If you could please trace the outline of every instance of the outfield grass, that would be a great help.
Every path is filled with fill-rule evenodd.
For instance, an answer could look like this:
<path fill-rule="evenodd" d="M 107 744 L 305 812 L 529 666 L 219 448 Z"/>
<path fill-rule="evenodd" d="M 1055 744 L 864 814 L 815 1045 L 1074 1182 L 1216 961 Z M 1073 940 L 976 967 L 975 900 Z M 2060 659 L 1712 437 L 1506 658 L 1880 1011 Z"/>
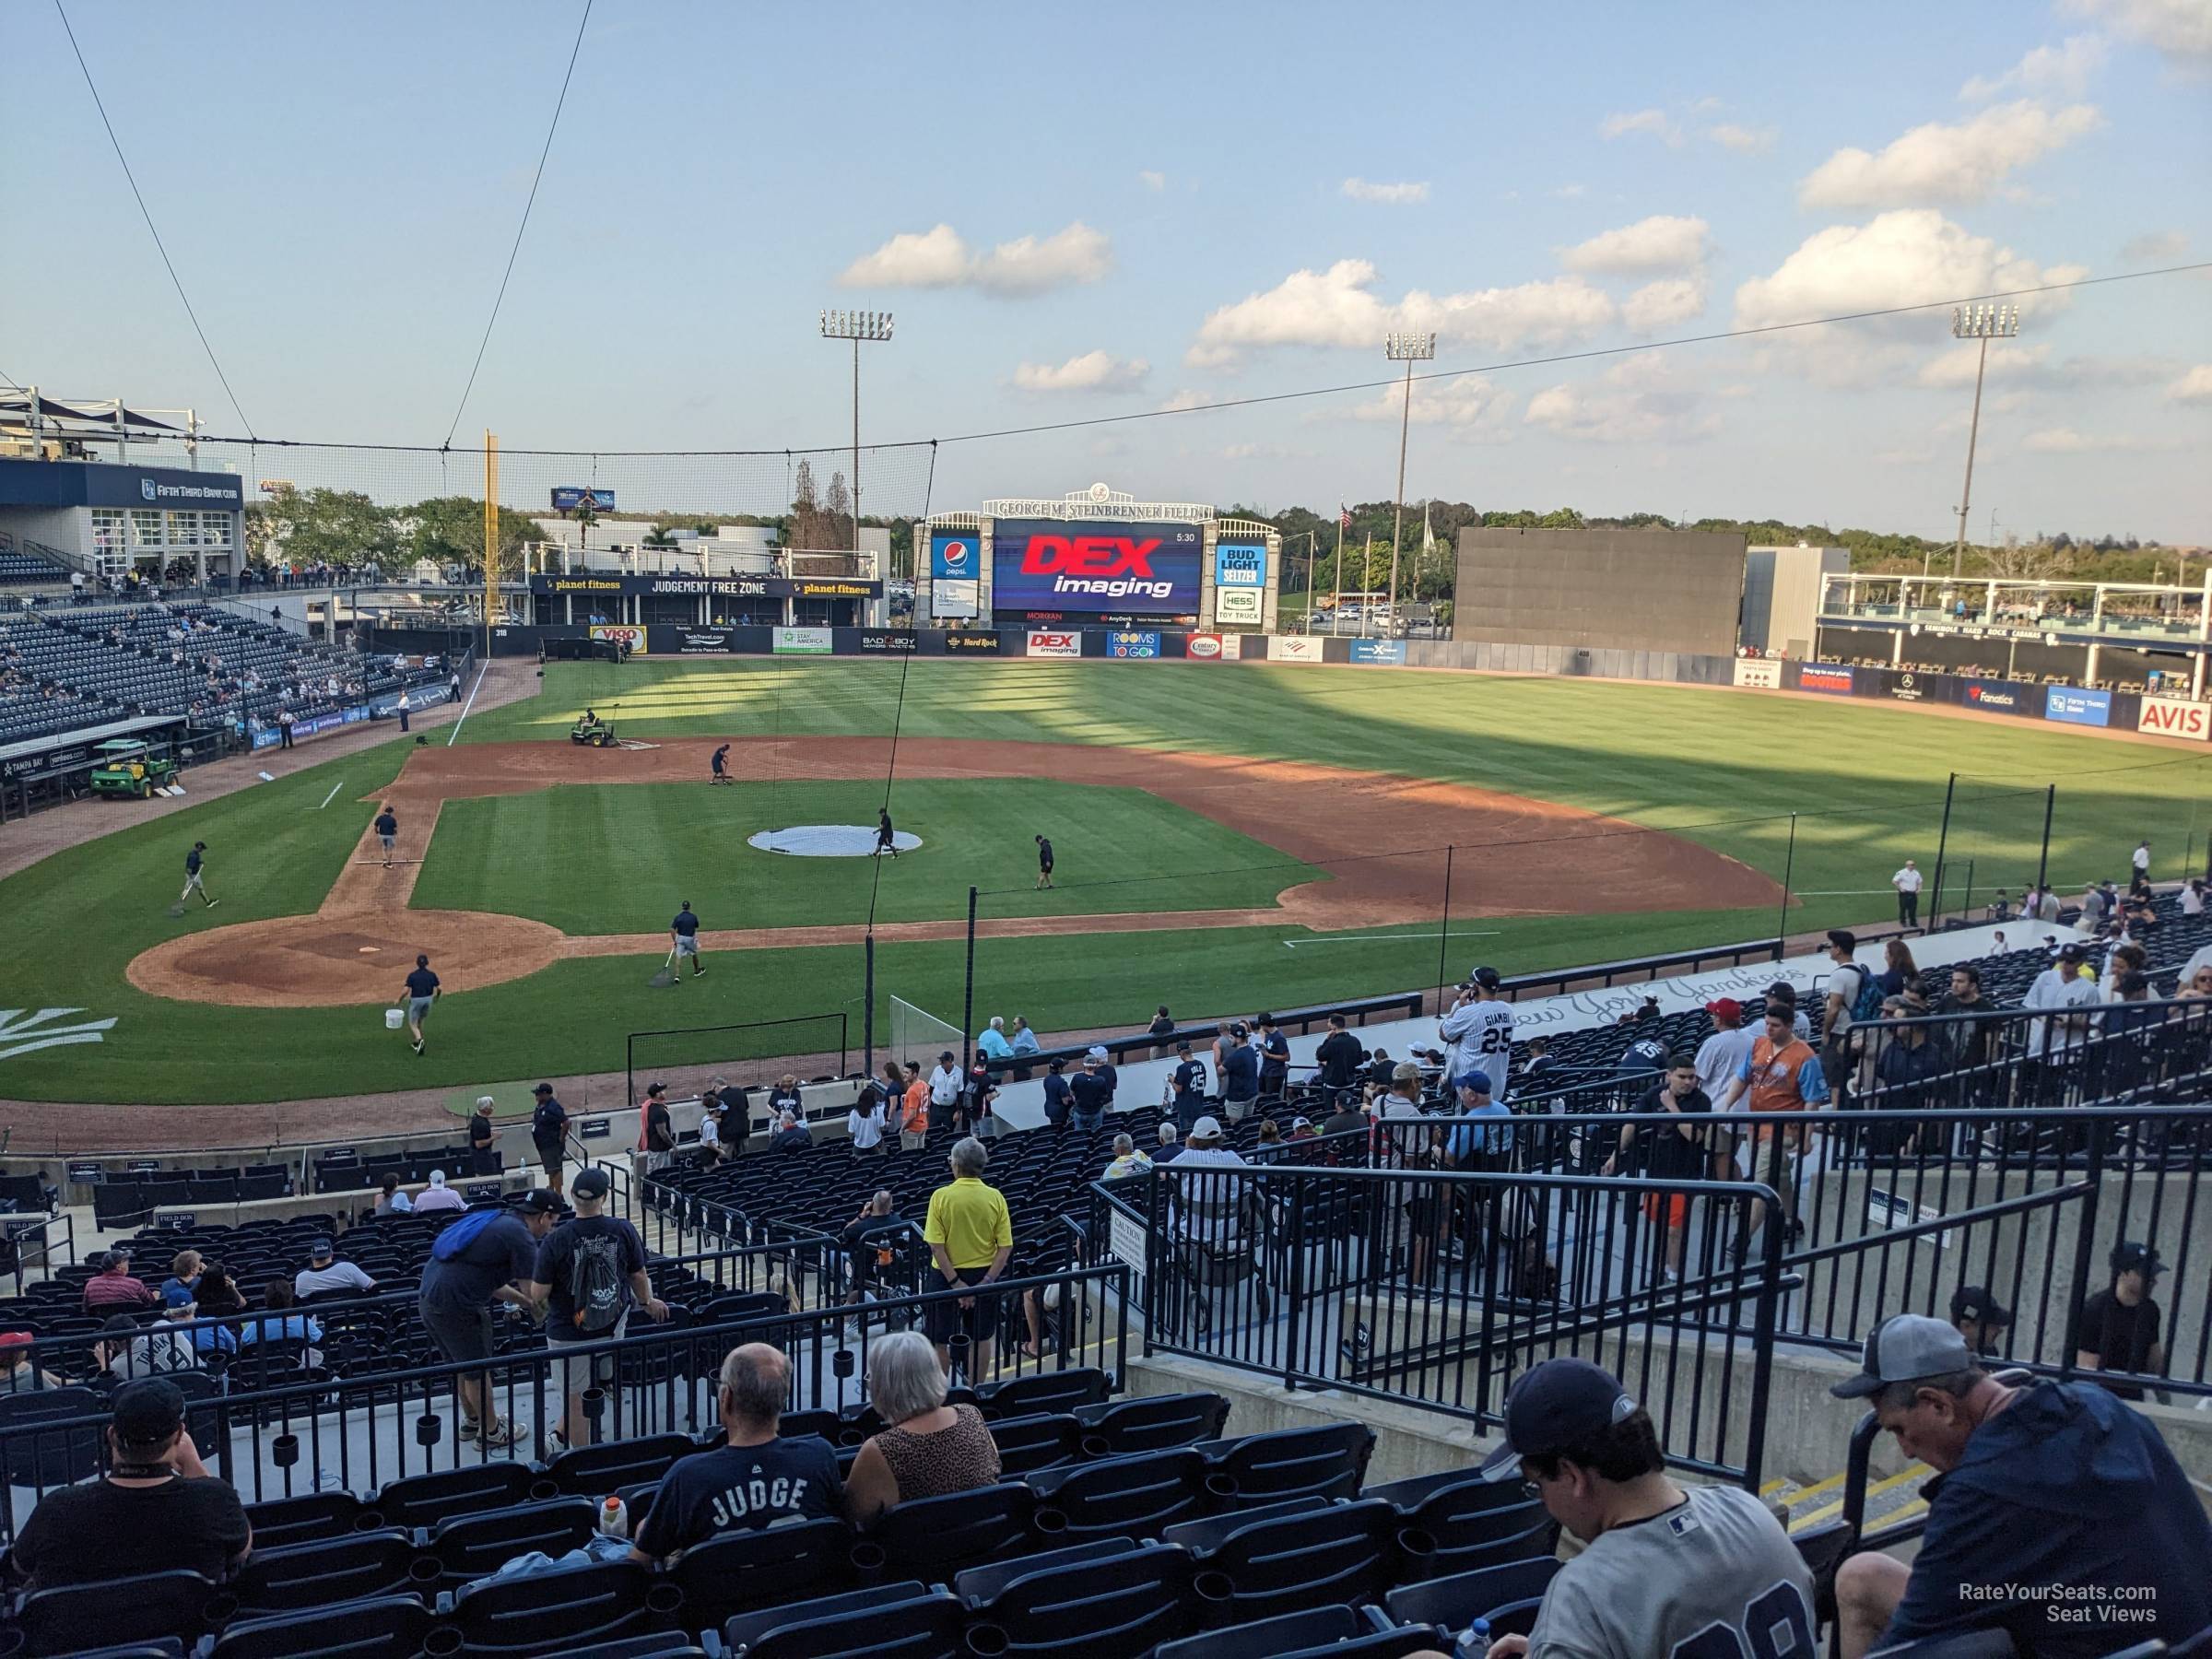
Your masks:
<path fill-rule="evenodd" d="M 659 932 L 686 898 L 709 928 L 772 927 L 864 922 L 874 908 L 879 922 L 964 917 L 969 886 L 994 892 L 990 912 L 996 916 L 1219 909 L 1268 905 L 1283 888 L 1326 877 L 1265 844 L 1140 790 L 1019 778 L 998 780 L 918 780 L 898 785 L 896 824 L 924 842 L 895 860 L 790 857 L 749 846 L 755 831 L 801 824 L 872 824 L 884 792 L 882 782 L 576 786 L 445 803 L 413 898 L 416 908 L 475 910 L 532 917 L 574 935 Z M 1049 833 L 1063 875 L 1081 871 L 1085 888 L 1033 891 L 1036 832 Z M 647 848 L 657 879 L 642 880 L 635 854 Z"/>
<path fill-rule="evenodd" d="M 1980 889 L 2032 878 L 2047 782 L 2059 782 L 2052 872 L 2069 882 L 2124 871 L 2127 849 L 2149 833 L 2161 875 L 2179 875 L 2185 841 L 2201 852 L 2212 813 L 2204 764 L 2170 748 L 2128 745 L 2032 724 L 1955 721 L 1900 708 L 1603 683 L 1329 668 L 994 662 L 733 661 L 553 665 L 542 699 L 470 716 L 460 741 L 561 737 L 577 707 L 620 705 L 624 730 L 668 735 L 888 733 L 904 677 L 904 733 L 1172 747 L 1371 767 L 1517 792 L 1677 830 L 1781 877 L 1789 859 L 1797 927 L 1884 914 L 1889 873 L 1908 854 L 1932 869 L 1947 774 L 1966 773 L 1949 832 L 1954 870 L 1973 858 Z M 619 1065 L 627 1030 L 849 1010 L 859 1031 L 860 951 L 855 947 L 746 953 L 681 993 L 646 987 L 659 957 L 579 959 L 441 1005 L 430 1054 L 419 1060 L 382 1030 L 380 1008 L 276 1011 L 188 1006 L 141 995 L 124 978 L 130 958 L 179 930 L 314 910 L 327 890 L 405 751 L 396 741 L 68 850 L 0 884 L 12 949 L 0 971 L 0 1006 L 118 1018 L 105 1042 L 0 1059 L 0 1098 L 139 1100 L 156 1107 L 477 1083 Z M 1022 1013 L 1041 1029 L 1142 1022 L 1163 999 L 1189 1015 L 1433 984 L 1440 945 L 1433 924 L 1317 938 L 1293 927 L 984 941 L 978 957 L 977 1015 Z M 1775 926 L 1773 912 L 1688 912 L 1657 890 L 1639 914 L 1487 922 L 1465 898 L 1454 903 L 1448 967 L 1484 958 L 1510 973 L 1756 935 Z M 506 826 L 474 833 L 485 851 L 445 870 L 439 850 L 477 803 L 449 803 L 425 883 L 520 886 L 509 909 L 539 915 L 554 884 Z M 961 1018 L 963 948 L 958 941 L 878 948 L 878 1020 L 893 992 L 954 1022 Z M 663 835 L 649 825 L 611 846 L 587 884 L 657 930 L 669 908 Z M 167 917 L 193 839 L 208 840 L 218 911 Z M 503 804 L 550 816 L 559 794 L 604 796 L 606 809 L 651 814 L 652 785 L 512 797 Z M 1491 873 L 1512 850 L 1462 846 L 1458 868 Z M 908 793 L 936 785 L 899 782 L 892 809 L 911 828 Z M 1094 888 L 1083 908 L 1107 909 L 1109 888 Z"/>

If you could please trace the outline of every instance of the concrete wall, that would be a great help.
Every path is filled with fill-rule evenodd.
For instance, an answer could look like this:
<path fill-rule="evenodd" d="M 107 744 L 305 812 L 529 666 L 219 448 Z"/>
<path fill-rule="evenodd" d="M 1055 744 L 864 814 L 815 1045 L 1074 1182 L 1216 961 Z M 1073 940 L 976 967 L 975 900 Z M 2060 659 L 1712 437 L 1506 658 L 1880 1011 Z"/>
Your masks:
<path fill-rule="evenodd" d="M 1824 574 L 1848 572 L 1850 553 L 1845 547 L 1800 546 L 1754 547 L 1746 549 L 1745 588 L 1740 643 L 1771 653 L 1803 659 L 1812 654 Z"/>

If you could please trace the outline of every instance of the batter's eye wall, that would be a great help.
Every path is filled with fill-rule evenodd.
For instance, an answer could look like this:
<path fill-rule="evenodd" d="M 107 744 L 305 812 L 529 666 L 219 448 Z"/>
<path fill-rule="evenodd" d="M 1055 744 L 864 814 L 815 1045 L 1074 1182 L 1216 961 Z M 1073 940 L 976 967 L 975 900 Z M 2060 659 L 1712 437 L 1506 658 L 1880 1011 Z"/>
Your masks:
<path fill-rule="evenodd" d="M 1686 532 L 1561 530 L 1467 527 L 1459 533 L 1453 638 L 1465 641 L 1655 651 L 1727 656 L 1735 650 L 1746 564 L 1746 538 L 1739 535 Z"/>

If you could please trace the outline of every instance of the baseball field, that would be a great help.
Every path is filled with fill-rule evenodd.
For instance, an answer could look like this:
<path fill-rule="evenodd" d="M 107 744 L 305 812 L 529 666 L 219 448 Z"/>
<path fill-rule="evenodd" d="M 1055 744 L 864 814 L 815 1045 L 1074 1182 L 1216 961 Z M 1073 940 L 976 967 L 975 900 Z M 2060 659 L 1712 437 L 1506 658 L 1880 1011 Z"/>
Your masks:
<path fill-rule="evenodd" d="M 2070 734 L 2038 724 L 1771 694 L 1411 671 L 1089 662 L 718 659 L 551 665 L 536 696 L 469 715 L 455 743 L 392 740 L 159 818 L 90 835 L 0 883 L 7 940 L 0 1098 L 170 1112 L 201 1103 L 279 1101 L 491 1084 L 621 1067 L 627 1031 L 842 1012 L 861 1030 L 862 939 L 873 917 L 879 1034 L 893 994 L 957 1023 L 962 1012 L 969 888 L 978 888 L 975 1017 L 1021 1014 L 1041 1031 L 1140 1025 L 1161 1001 L 1187 1018 L 1430 986 L 1481 959 L 1515 973 L 1772 934 L 1786 913 L 1791 931 L 1892 915 L 1889 875 L 1909 856 L 1930 874 L 1944 842 L 1950 907 L 2034 878 L 2050 805 L 2050 874 L 2068 885 L 2125 871 L 2128 850 L 2147 834 L 2162 877 L 2202 863 L 2212 794 L 2191 751 Z M 897 860 L 789 857 L 747 844 L 755 832 L 806 824 L 872 825 L 887 796 L 899 829 L 921 842 Z M 418 950 L 445 983 L 420 1057 L 384 1021 Z M 657 988 L 671 914 L 688 899 L 702 921 L 707 977 Z M 171 912 L 193 841 L 207 841 L 213 908 Z M 613 720 L 619 747 L 572 747 L 567 728 L 586 704 Z M 386 869 L 369 824 L 383 802 L 401 820 L 398 859 Z M 1055 847 L 1054 887 L 1037 888 L 1036 835 Z M 732 785 L 709 784 L 709 754 L 727 742 Z M 98 1040 L 34 1046 L 41 1032 L 88 1026 Z"/>

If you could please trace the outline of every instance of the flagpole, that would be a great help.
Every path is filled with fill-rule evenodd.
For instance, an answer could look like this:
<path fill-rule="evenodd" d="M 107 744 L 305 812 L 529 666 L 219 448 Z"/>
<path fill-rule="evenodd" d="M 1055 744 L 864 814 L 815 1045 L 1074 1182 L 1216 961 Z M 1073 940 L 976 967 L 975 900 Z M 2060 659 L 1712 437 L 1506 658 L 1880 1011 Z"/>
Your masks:
<path fill-rule="evenodd" d="M 1335 597 L 1333 606 L 1331 632 L 1334 636 L 1338 630 L 1338 615 L 1340 611 L 1342 594 L 1342 559 L 1346 524 L 1348 514 L 1340 500 L 1338 522 L 1338 537 L 1335 560 Z"/>

